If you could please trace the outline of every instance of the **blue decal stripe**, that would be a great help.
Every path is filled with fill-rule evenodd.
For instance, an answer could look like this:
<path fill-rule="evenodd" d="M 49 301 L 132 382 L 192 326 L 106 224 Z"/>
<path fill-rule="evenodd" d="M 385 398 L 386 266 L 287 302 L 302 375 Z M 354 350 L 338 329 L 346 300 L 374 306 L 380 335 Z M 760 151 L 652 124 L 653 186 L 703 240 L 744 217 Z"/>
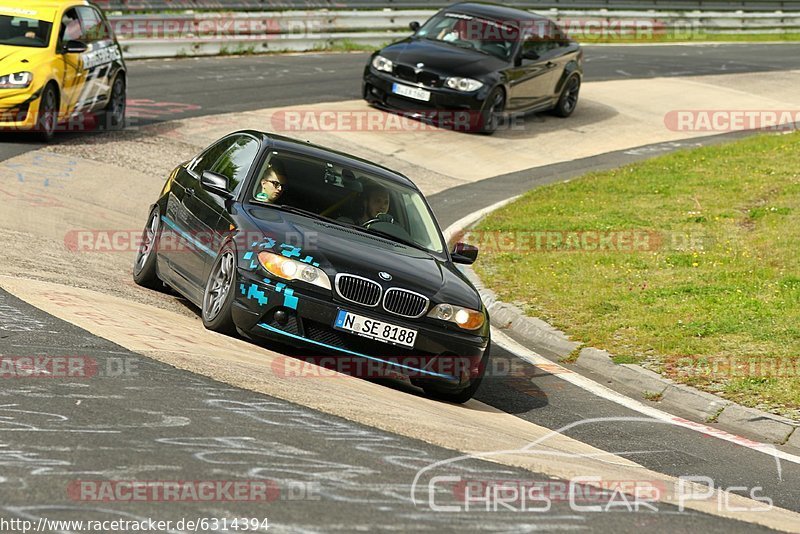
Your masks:
<path fill-rule="evenodd" d="M 258 326 L 266 330 L 299 340 L 308 343 L 360 357 L 416 372 L 422 373 L 433 376 L 449 379 L 458 379 L 450 375 L 437 373 L 404 365 L 394 362 L 388 361 L 375 357 L 334 346 L 313 340 L 284 331 L 263 323 L 259 323 Z"/>
<path fill-rule="evenodd" d="M 199 249 L 213 257 L 217 257 L 217 253 L 213 251 L 195 239 L 187 233 L 180 228 L 178 226 L 176 223 L 167 217 L 162 215 L 161 217 L 162 221 L 170 227 L 177 232 L 186 240 L 192 243 Z"/>

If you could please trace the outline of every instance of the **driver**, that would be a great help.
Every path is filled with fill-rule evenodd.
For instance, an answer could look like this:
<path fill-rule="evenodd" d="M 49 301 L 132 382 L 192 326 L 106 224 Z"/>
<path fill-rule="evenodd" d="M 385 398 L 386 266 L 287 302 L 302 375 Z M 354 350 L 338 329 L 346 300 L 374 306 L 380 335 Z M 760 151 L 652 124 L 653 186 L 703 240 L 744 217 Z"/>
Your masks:
<path fill-rule="evenodd" d="M 356 221 L 357 224 L 362 225 L 367 222 L 376 218 L 381 213 L 388 213 L 390 202 L 389 192 L 384 187 L 373 183 L 365 186 L 363 196 L 362 212 L 360 216 Z"/>

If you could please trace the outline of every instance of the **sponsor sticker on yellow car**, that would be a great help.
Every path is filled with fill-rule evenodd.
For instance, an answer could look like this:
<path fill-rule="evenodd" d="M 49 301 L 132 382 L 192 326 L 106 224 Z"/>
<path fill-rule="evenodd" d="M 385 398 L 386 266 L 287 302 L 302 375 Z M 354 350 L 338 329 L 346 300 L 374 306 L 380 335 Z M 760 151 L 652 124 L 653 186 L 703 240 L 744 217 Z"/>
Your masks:
<path fill-rule="evenodd" d="M 11 1 L 7 0 L 0 5 L 0 130 L 33 131 L 47 141 L 60 129 L 74 131 L 100 128 L 113 129 L 123 128 L 125 122 L 127 75 L 121 49 L 105 16 L 99 8 L 84 0 L 39 0 Z"/>

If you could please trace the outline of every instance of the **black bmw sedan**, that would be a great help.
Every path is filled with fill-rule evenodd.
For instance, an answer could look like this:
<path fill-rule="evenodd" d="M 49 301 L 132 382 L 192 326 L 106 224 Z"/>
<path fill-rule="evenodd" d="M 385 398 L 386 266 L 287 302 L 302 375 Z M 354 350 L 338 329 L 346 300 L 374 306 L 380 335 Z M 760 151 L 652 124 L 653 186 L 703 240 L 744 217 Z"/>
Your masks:
<path fill-rule="evenodd" d="M 424 24 L 410 23 L 415 34 L 375 52 L 365 68 L 362 85 L 363 97 L 374 106 L 451 126 L 491 133 L 497 129 L 505 113 L 523 113 L 550 110 L 560 117 L 568 117 L 576 109 L 582 76 L 582 51 L 579 45 L 567 37 L 553 21 L 529 12 L 491 4 L 475 3 L 459 3 L 443 9 Z"/>
<path fill-rule="evenodd" d="M 407 177 L 366 161 L 307 143 L 253 131 L 231 133 L 173 171 L 151 209 L 132 273 L 137 284 L 156 289 L 165 283 L 201 308 L 204 326 L 214 331 L 266 338 L 336 356 L 344 361 L 370 362 L 369 369 L 402 375 L 434 397 L 455 402 L 466 402 L 478 388 L 489 358 L 490 332 L 487 312 L 476 290 L 454 264 L 472 264 L 478 249 L 461 243 L 449 250 L 425 197 Z"/>

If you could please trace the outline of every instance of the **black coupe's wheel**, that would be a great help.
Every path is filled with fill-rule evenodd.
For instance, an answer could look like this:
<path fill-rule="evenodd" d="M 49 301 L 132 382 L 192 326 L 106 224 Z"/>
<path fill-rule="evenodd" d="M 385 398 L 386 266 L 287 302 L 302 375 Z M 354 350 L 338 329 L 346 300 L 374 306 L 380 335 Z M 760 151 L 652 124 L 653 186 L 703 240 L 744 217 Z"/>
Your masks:
<path fill-rule="evenodd" d="M 235 293 L 234 287 L 236 278 L 236 253 L 230 244 L 225 244 L 220 252 L 210 272 L 203 297 L 202 312 L 202 319 L 205 327 L 214 331 L 227 334 L 234 334 L 236 330 L 232 317 L 232 309 Z"/>
<path fill-rule="evenodd" d="M 163 286 L 157 275 L 156 260 L 157 245 L 160 233 L 160 211 L 158 206 L 154 207 L 149 216 L 148 221 L 143 231 L 142 238 L 134 263 L 133 270 L 133 277 L 136 284 L 153 289 L 158 289 Z"/>
<path fill-rule="evenodd" d="M 580 78 L 577 76 L 572 76 L 566 82 L 561 95 L 556 105 L 553 109 L 553 113 L 558 116 L 564 118 L 568 117 L 573 113 L 577 106 L 581 82 Z"/>
<path fill-rule="evenodd" d="M 55 88 L 51 85 L 47 85 L 42 94 L 40 102 L 36 126 L 36 130 L 38 138 L 46 143 L 53 139 L 58 121 L 58 113 L 59 109 L 58 99 Z"/>
<path fill-rule="evenodd" d="M 499 86 L 492 91 L 486 101 L 482 114 L 480 118 L 481 122 L 481 132 L 485 134 L 493 134 L 497 129 L 500 124 L 505 109 L 506 103 L 505 92 Z"/>
<path fill-rule="evenodd" d="M 481 360 L 480 367 L 480 374 L 471 381 L 470 385 L 461 390 L 447 390 L 439 388 L 434 384 L 427 384 L 422 387 L 425 393 L 433 398 L 448 402 L 460 404 L 465 403 L 473 397 L 482 383 L 489 361 L 491 344 L 490 340 Z"/>
<path fill-rule="evenodd" d="M 111 131 L 116 131 L 121 130 L 125 127 L 126 106 L 127 92 L 125 79 L 121 76 L 117 76 L 113 83 L 111 93 L 108 104 L 104 110 L 100 115 L 101 124 L 102 128 Z"/>

